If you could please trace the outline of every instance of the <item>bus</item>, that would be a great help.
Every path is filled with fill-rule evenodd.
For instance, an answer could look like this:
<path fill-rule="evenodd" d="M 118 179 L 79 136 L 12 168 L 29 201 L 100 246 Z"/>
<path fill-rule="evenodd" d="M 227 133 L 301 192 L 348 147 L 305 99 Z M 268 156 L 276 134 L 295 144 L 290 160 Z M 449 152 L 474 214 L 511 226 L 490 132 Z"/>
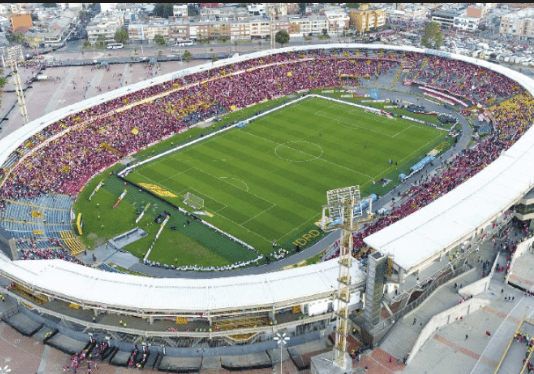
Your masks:
<path fill-rule="evenodd" d="M 176 44 L 176 46 L 190 46 L 194 44 L 192 40 L 181 40 L 183 41 L 178 41 Z"/>
<path fill-rule="evenodd" d="M 107 45 L 107 49 L 120 49 L 124 47 L 125 46 L 121 43 L 111 43 Z"/>

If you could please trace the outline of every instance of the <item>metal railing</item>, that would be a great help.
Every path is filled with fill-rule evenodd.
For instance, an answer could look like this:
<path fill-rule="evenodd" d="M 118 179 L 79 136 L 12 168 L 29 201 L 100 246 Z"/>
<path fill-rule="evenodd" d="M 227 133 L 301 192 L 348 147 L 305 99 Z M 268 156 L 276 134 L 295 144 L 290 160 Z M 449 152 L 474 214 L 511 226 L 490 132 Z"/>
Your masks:
<path fill-rule="evenodd" d="M 482 233 L 476 237 L 470 244 L 471 248 L 466 249 L 450 262 L 446 268 L 439 269 L 426 279 L 436 279 L 445 272 L 450 270 L 455 264 L 459 264 L 461 260 L 466 260 L 478 247 L 482 242 L 501 230 L 510 222 L 513 216 L 514 215 L 510 214 L 497 224 L 485 233 Z M 386 297 L 390 303 L 401 301 L 406 297 L 408 297 L 416 290 L 422 288 L 423 284 L 419 283 L 409 288 L 404 290 L 397 295 L 391 297 L 386 295 Z"/>
<path fill-rule="evenodd" d="M 327 313 L 320 315 L 291 321 L 284 323 L 232 330 L 220 331 L 172 331 L 144 330 L 126 327 L 121 327 L 113 325 L 105 325 L 86 321 L 70 316 L 56 312 L 34 303 L 17 294 L 10 292 L 10 296 L 32 307 L 40 313 L 52 316 L 61 320 L 76 324 L 92 330 L 102 330 L 144 337 L 146 338 L 155 336 L 163 338 L 181 338 L 185 337 L 196 338 L 222 338 L 228 336 L 255 333 L 274 333 L 281 329 L 295 328 L 299 326 L 325 320 L 330 320 L 335 317 L 333 313 Z"/>

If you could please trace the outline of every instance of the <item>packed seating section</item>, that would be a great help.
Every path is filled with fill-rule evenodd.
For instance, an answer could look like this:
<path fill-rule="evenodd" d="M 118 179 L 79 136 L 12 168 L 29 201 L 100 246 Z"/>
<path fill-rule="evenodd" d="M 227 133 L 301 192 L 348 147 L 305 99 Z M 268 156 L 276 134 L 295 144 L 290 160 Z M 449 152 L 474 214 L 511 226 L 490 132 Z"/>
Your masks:
<path fill-rule="evenodd" d="M 141 90 L 68 116 L 33 136 L 12 153 L 0 170 L 0 180 L 6 179 L 0 190 L 0 207 L 4 228 L 19 240 L 18 248 L 24 259 L 45 258 L 62 258 L 68 261 L 76 261 L 61 242 L 61 232 L 70 230 L 68 214 L 60 209 L 70 210 L 72 199 L 92 176 L 116 162 L 125 155 L 134 153 L 146 146 L 207 119 L 263 101 L 302 91 L 339 86 L 349 77 L 357 84 L 387 72 L 397 80 L 402 69 L 409 70 L 404 79 L 406 84 L 418 83 L 427 85 L 474 104 L 487 105 L 494 118 L 494 132 L 469 149 L 461 152 L 438 176 L 429 177 L 422 175 L 417 184 L 408 191 L 408 200 L 397 207 L 387 216 L 379 219 L 354 236 L 356 252 L 364 249 L 363 238 L 397 221 L 428 204 L 474 175 L 512 145 L 531 124 L 531 115 L 527 108 L 534 104 L 532 98 L 515 82 L 493 71 L 463 62 L 441 57 L 409 52 L 388 52 L 356 50 L 316 50 L 275 54 L 200 72 Z M 49 223 L 43 230 L 42 220 L 32 217 L 32 210 L 40 210 Z M 49 247 L 41 247 L 39 236 L 34 233 L 40 230 L 49 242 Z M 63 131 L 61 136 L 45 144 L 45 140 Z M 42 144 L 41 148 L 29 155 L 31 148 Z M 26 154 L 25 161 L 16 163 Z M 458 110 L 466 109 L 459 105 Z"/>

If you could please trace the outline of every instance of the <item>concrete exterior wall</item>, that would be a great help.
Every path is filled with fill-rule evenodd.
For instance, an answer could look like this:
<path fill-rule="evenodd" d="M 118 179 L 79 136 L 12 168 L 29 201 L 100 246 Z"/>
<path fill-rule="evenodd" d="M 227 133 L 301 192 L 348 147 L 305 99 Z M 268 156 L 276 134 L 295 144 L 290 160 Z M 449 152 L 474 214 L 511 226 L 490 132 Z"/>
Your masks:
<path fill-rule="evenodd" d="M 491 274 L 471 284 L 460 289 L 458 292 L 461 296 L 465 297 L 469 297 L 474 296 L 486 291 L 488 289 L 491 278 Z"/>
<path fill-rule="evenodd" d="M 498 255 L 495 260 L 489 273 L 487 276 L 464 287 L 461 288 L 458 292 L 461 296 L 466 297 L 476 296 L 481 293 L 486 291 L 489 287 L 490 282 L 497 265 L 499 262 L 500 255 Z"/>
<path fill-rule="evenodd" d="M 434 316 L 423 329 L 409 355 L 407 362 L 409 364 L 419 350 L 432 334 L 441 327 L 445 326 L 457 321 L 461 318 L 482 308 L 482 307 L 486 306 L 491 302 L 489 300 L 479 299 L 471 299 Z"/>
<path fill-rule="evenodd" d="M 520 256 L 525 253 L 531 248 L 533 243 L 534 243 L 534 236 L 518 244 L 516 251 L 513 256 L 513 258 L 514 260 Z"/>
<path fill-rule="evenodd" d="M 513 272 L 513 267 L 516 260 L 518 258 L 530 249 L 532 248 L 532 245 L 534 241 L 534 236 L 518 244 L 517 248 L 515 252 L 512 256 L 510 266 L 510 270 L 509 274 L 505 277 L 505 283 L 508 284 L 509 278 L 510 276 Z"/>

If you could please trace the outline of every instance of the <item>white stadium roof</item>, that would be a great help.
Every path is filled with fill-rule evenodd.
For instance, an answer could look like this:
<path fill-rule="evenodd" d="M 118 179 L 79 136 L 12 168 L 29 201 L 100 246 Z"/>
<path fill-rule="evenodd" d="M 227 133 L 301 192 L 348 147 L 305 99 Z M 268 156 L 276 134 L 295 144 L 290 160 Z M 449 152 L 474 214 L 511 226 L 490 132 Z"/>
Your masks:
<path fill-rule="evenodd" d="M 331 295 L 337 289 L 338 267 L 337 261 L 330 261 L 314 265 L 265 274 L 218 278 L 204 279 L 172 278 L 152 278 L 107 272 L 79 265 L 61 260 L 11 261 L 0 252 L 0 272 L 36 291 L 80 304 L 144 311 L 183 311 L 198 312 L 241 309 L 289 303 L 319 295 Z M 365 281 L 365 274 L 356 261 L 352 269 L 353 282 L 357 284 Z"/>

